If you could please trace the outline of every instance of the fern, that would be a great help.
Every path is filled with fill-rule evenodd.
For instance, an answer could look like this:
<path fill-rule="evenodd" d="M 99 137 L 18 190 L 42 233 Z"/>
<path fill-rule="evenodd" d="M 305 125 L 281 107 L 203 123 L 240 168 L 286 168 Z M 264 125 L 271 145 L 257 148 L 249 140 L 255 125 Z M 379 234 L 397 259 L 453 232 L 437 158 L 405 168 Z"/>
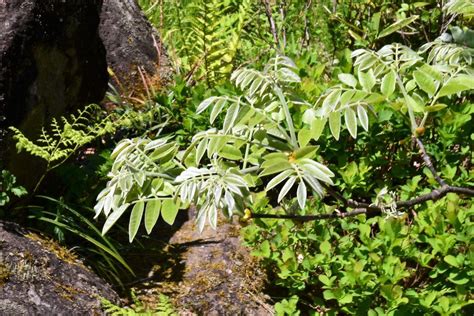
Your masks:
<path fill-rule="evenodd" d="M 238 5 L 230 4 L 226 1 L 218 0 L 207 1 L 201 0 L 190 2 L 181 2 L 178 6 L 174 3 L 164 4 L 162 6 L 172 8 L 164 14 L 168 16 L 167 29 L 163 37 L 169 48 L 168 50 L 177 63 L 176 68 L 185 72 L 187 77 L 197 80 L 204 80 L 211 86 L 229 76 L 233 67 L 233 63 L 240 45 L 240 41 L 244 27 L 248 19 L 251 4 L 250 0 L 243 1 Z M 164 9 L 142 1 L 142 5 L 148 4 L 149 10 L 145 10 L 149 16 L 156 16 L 156 11 Z"/>
<path fill-rule="evenodd" d="M 167 296 L 162 294 L 158 296 L 159 301 L 156 307 L 152 309 L 148 308 L 138 299 L 132 290 L 131 296 L 132 296 L 134 308 L 126 307 L 121 307 L 103 298 L 101 302 L 104 310 L 108 315 L 115 316 L 134 316 L 143 315 L 166 316 L 173 316 L 177 315 L 172 304 Z"/>
<path fill-rule="evenodd" d="M 44 173 L 38 182 L 33 192 L 37 190 L 45 175 L 50 171 L 56 168 L 63 163 L 75 152 L 81 147 L 97 138 L 106 134 L 114 132 L 117 125 L 107 118 L 102 120 L 97 120 L 94 116 L 99 108 L 99 105 L 90 105 L 79 111 L 77 115 L 72 114 L 69 118 L 62 117 L 58 120 L 53 118 L 49 131 L 43 127 L 40 136 L 36 142 L 31 141 L 18 129 L 14 127 L 10 127 L 14 134 L 13 138 L 16 142 L 16 147 L 19 153 L 23 151 L 40 158 L 46 162 L 46 168 Z"/>

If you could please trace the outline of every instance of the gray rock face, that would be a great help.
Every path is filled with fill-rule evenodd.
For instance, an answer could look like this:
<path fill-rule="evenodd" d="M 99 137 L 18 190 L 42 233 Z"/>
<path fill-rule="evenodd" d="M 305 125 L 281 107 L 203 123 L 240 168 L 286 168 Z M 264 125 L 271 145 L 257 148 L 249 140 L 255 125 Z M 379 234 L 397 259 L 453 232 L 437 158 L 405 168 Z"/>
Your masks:
<path fill-rule="evenodd" d="M 0 221 L 0 315 L 92 315 L 103 314 L 101 309 L 100 298 L 104 298 L 117 303 L 118 297 L 111 287 L 86 268 L 66 250 L 61 248 L 54 243 L 20 228 L 18 225 Z"/>
<path fill-rule="evenodd" d="M 137 68 L 139 65 L 145 73 L 150 77 L 160 76 L 156 78 L 163 84 L 167 82 L 171 73 L 170 65 L 165 50 L 162 46 L 158 32 L 153 28 L 142 12 L 136 0 L 121 0 L 119 1 L 104 1 L 100 19 L 99 33 L 104 43 L 107 53 L 107 61 L 109 66 L 114 72 L 123 87 L 130 90 L 143 83 Z M 113 79 L 112 84 L 118 84 Z"/>
<path fill-rule="evenodd" d="M 27 136 L 35 135 L 43 124 L 51 119 L 89 103 L 99 102 L 104 96 L 107 86 L 108 76 L 106 68 L 105 50 L 97 31 L 102 4 L 102 0 L 65 1 L 61 0 L 42 1 L 36 0 L 1 0 L 0 5 L 0 18 L 1 22 L 0 45 L 0 130 L 12 124 L 21 128 Z"/>

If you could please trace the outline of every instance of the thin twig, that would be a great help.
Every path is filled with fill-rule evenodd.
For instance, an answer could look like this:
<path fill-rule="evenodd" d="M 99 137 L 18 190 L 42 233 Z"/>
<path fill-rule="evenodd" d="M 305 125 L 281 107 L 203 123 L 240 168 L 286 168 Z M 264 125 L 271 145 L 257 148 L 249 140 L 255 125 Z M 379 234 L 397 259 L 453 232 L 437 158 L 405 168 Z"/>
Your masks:
<path fill-rule="evenodd" d="M 263 3 L 265 7 L 265 12 L 269 22 L 270 26 L 270 30 L 273 36 L 276 47 L 278 50 L 279 45 L 278 34 L 276 27 L 276 25 L 272 15 L 272 12 L 269 0 L 262 0 Z"/>
<path fill-rule="evenodd" d="M 413 137 L 415 141 L 421 152 L 421 156 L 425 163 L 425 164 L 428 168 L 436 180 L 442 187 L 447 185 L 445 181 L 440 177 L 432 162 L 430 157 L 427 153 L 422 141 L 417 137 Z"/>

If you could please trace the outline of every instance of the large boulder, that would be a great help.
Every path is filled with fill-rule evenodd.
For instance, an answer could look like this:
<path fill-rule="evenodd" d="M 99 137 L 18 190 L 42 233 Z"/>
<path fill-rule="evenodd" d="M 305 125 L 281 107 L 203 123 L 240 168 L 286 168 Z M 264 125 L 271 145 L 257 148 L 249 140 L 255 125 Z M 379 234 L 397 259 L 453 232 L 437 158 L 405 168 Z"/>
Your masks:
<path fill-rule="evenodd" d="M 101 297 L 113 302 L 118 302 L 118 296 L 111 287 L 89 270 L 68 251 L 60 247 L 55 243 L 21 228 L 15 224 L 0 221 L 0 315 L 94 315 L 103 314 L 101 306 Z"/>
<path fill-rule="evenodd" d="M 2 25 L 0 36 L 0 130 L 4 132 L 6 127 L 12 125 L 19 127 L 27 136 L 31 137 L 37 134 L 43 124 L 56 117 L 87 104 L 101 101 L 107 88 L 108 76 L 104 47 L 98 33 L 99 18 L 102 6 L 102 0 L 63 1 L 59 0 L 45 1 L 41 0 L 2 0 L 0 4 L 0 18 Z M 0 147 L 5 148 L 3 141 Z"/>
<path fill-rule="evenodd" d="M 137 0 L 122 0 L 120 1 L 104 1 L 100 21 L 99 33 L 106 48 L 108 64 L 114 75 L 111 82 L 117 88 L 127 90 L 122 92 L 129 94 L 135 93 L 143 91 L 143 81 L 139 71 L 139 67 L 149 84 L 157 85 L 164 85 L 169 81 L 171 73 L 171 67 L 165 50 L 161 42 L 159 34 L 146 18 L 136 1 Z"/>

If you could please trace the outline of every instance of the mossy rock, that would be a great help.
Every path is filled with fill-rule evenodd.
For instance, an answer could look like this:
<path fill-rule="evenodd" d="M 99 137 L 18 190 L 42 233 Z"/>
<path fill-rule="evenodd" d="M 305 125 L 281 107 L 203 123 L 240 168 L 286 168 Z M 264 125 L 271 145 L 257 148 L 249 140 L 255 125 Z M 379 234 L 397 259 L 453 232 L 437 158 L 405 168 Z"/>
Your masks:
<path fill-rule="evenodd" d="M 72 253 L 53 242 L 36 234 L 27 231 L 16 224 L 0 221 L 0 315 L 46 315 L 71 314 L 75 315 L 102 314 L 101 303 L 101 297 L 113 302 L 118 302 L 118 296 L 110 286 L 82 264 Z"/>

